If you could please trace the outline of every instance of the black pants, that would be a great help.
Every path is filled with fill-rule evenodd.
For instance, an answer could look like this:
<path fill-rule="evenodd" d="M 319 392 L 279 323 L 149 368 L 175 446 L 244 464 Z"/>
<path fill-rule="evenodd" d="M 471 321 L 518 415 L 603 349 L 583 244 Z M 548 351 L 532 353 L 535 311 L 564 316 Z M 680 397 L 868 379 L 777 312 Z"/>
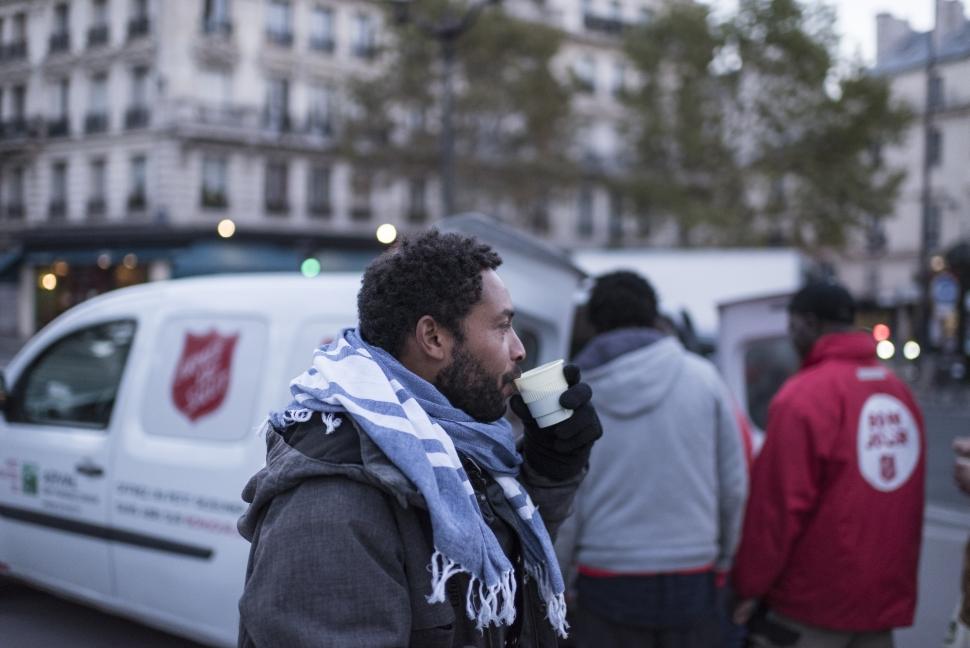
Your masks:
<path fill-rule="evenodd" d="M 704 619 L 691 626 L 671 628 L 656 628 L 629 626 L 612 621 L 587 610 L 579 609 L 573 630 L 577 648 L 715 648 L 722 645 L 717 619 Z"/>

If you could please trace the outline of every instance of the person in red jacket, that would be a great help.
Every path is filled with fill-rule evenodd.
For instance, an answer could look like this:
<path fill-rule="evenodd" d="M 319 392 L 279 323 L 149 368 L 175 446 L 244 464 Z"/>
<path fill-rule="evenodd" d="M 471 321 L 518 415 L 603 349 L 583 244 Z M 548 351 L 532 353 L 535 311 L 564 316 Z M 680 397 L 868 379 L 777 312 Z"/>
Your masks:
<path fill-rule="evenodd" d="M 749 624 L 753 645 L 823 648 L 880 648 L 893 646 L 892 629 L 912 625 L 917 597 L 917 572 L 923 516 L 925 479 L 925 435 L 921 412 L 907 386 L 877 360 L 872 335 L 854 329 L 855 305 L 850 293 L 835 283 L 814 283 L 796 293 L 789 304 L 789 334 L 802 359 L 802 369 L 783 385 L 770 405 L 766 441 L 753 466 L 750 495 L 740 544 L 732 576 L 736 594 L 735 623 L 747 623 L 758 607 L 760 612 Z"/>

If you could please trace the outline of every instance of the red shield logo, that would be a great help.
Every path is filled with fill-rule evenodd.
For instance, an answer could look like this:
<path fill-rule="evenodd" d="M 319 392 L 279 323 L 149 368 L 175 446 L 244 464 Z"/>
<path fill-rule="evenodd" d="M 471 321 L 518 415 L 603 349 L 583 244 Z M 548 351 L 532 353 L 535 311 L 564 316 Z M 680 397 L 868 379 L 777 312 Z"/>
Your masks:
<path fill-rule="evenodd" d="M 223 336 L 214 331 L 201 336 L 190 333 L 186 334 L 181 355 L 176 368 L 172 386 L 172 397 L 175 407 L 193 422 L 201 417 L 218 409 L 227 395 L 231 374 L 231 366 L 235 348 L 239 335 Z"/>
<path fill-rule="evenodd" d="M 890 481 L 896 476 L 896 468 L 895 457 L 892 455 L 882 455 L 880 458 L 880 474 L 883 480 Z"/>

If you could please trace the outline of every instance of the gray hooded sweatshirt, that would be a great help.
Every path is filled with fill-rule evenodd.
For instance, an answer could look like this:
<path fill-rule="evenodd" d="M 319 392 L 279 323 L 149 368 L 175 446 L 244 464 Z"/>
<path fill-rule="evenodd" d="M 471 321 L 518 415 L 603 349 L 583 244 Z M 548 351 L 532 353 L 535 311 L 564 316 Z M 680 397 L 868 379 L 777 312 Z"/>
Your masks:
<path fill-rule="evenodd" d="M 577 359 L 593 392 L 593 400 L 605 432 L 592 451 L 588 474 L 577 494 L 574 514 L 560 530 L 557 550 L 566 575 L 577 565 L 615 573 L 648 574 L 689 571 L 712 566 L 719 570 L 729 569 L 738 543 L 748 486 L 746 459 L 732 400 L 712 363 L 686 351 L 675 337 L 662 337 L 650 329 L 625 329 L 597 336 Z"/>

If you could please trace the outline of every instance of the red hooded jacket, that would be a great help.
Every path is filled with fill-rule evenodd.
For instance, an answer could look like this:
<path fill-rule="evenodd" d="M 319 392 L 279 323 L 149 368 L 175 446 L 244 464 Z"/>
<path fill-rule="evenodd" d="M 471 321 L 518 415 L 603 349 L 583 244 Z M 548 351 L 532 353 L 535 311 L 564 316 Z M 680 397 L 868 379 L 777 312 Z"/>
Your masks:
<path fill-rule="evenodd" d="M 922 415 L 907 386 L 876 360 L 874 340 L 866 333 L 828 334 L 817 341 L 799 372 L 785 383 L 770 405 L 765 443 L 753 466 L 750 497 L 732 579 L 740 598 L 762 598 L 775 611 L 805 624 L 840 631 L 863 632 L 912 625 L 916 602 L 917 571 L 922 529 L 925 480 L 925 437 Z"/>

